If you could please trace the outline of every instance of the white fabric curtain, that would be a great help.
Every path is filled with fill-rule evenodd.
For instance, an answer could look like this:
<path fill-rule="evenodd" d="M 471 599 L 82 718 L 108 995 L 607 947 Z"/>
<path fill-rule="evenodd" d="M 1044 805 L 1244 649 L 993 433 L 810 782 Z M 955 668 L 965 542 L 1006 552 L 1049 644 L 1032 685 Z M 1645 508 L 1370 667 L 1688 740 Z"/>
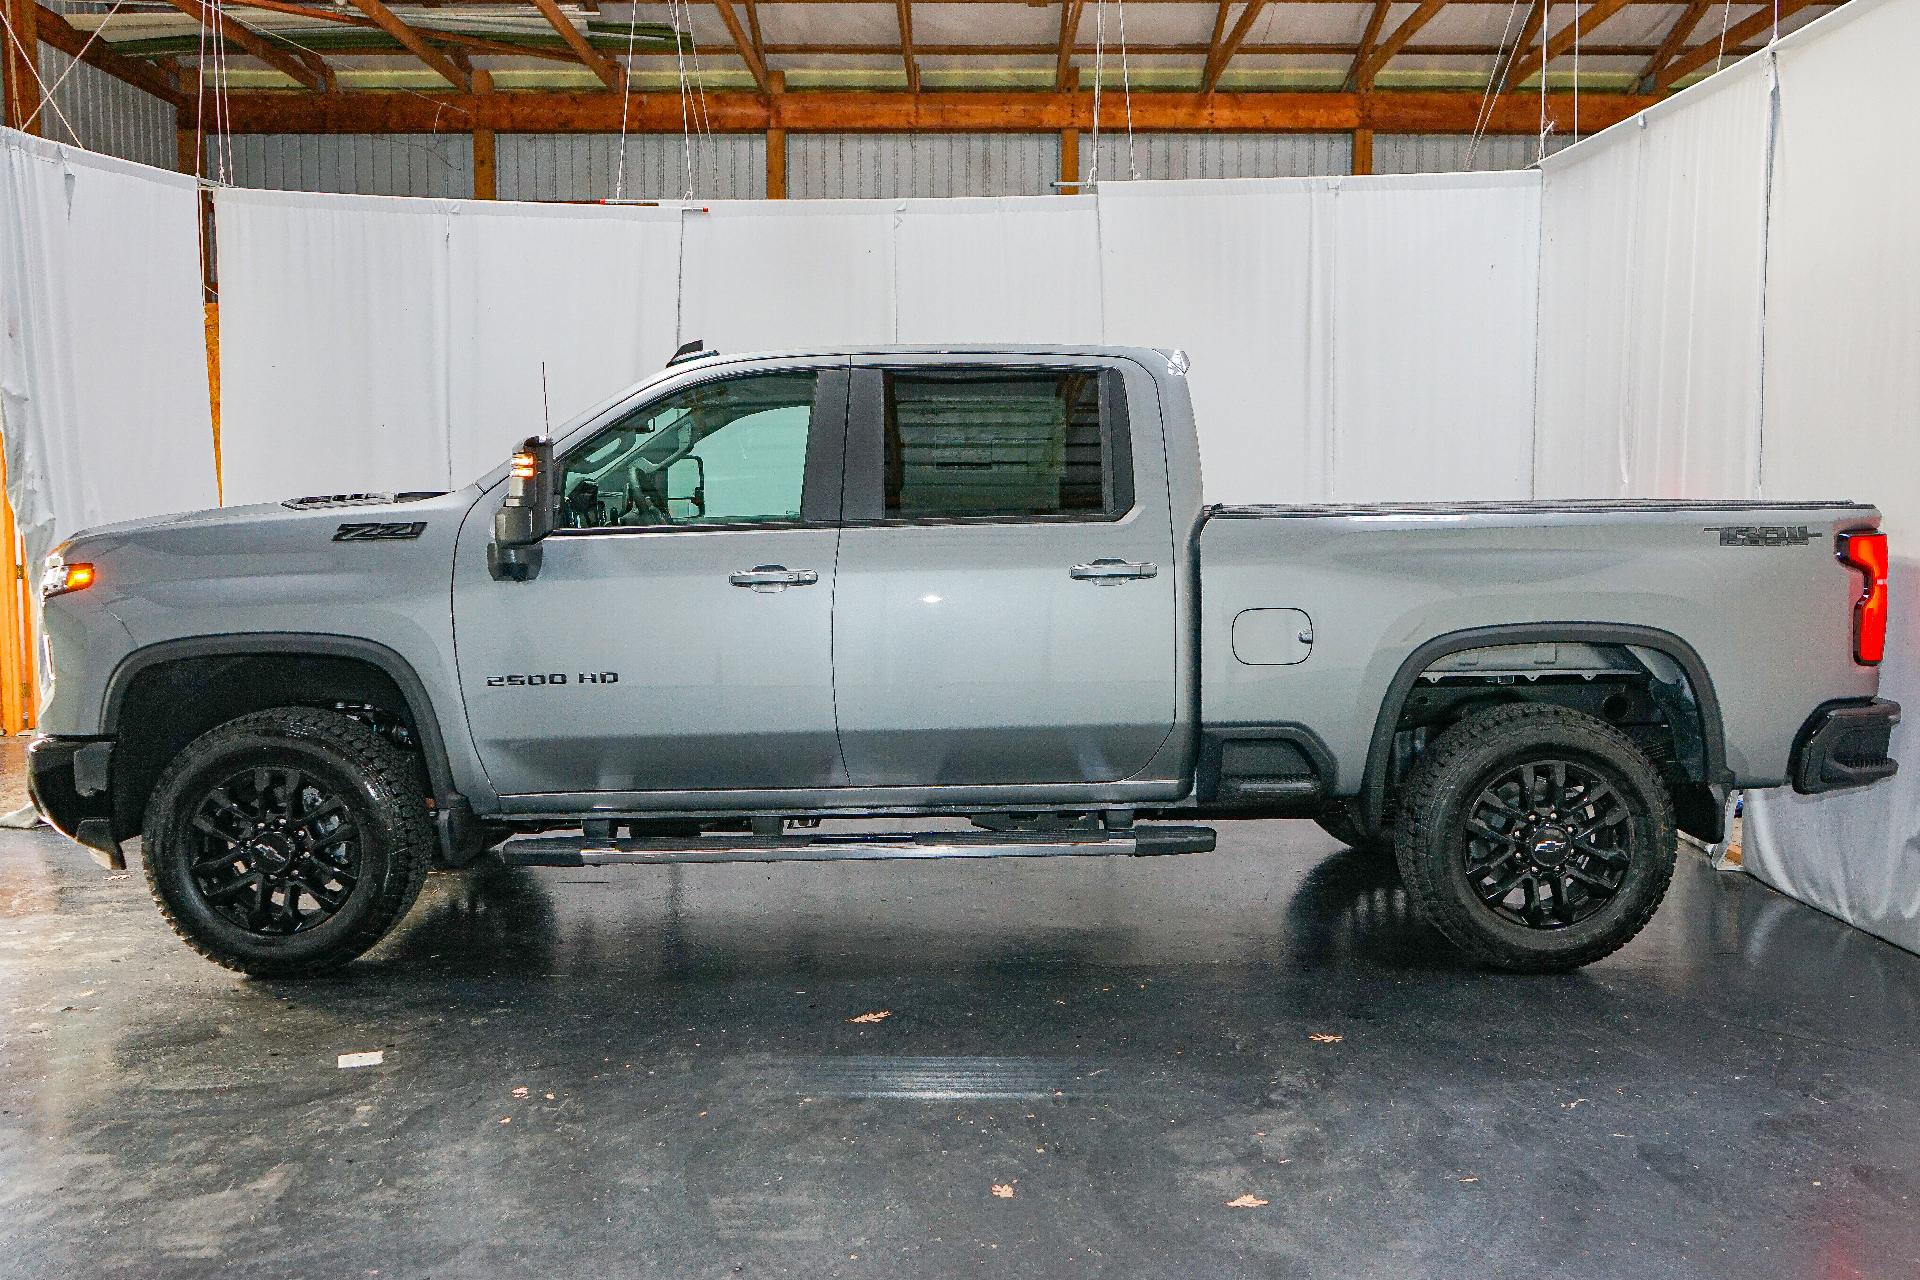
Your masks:
<path fill-rule="evenodd" d="M 32 566 L 60 539 L 87 526 L 216 505 L 212 434 L 197 237 L 198 197 L 192 180 L 7 130 L 0 132 L 0 431 L 4 431 L 9 494 Z"/>
<path fill-rule="evenodd" d="M 446 245 L 451 201 L 255 191 L 229 187 L 215 194 L 221 313 L 222 473 L 228 503 L 276 501 L 302 495 L 389 489 L 444 489 L 450 485 L 449 394 L 450 285 Z"/>
<path fill-rule="evenodd" d="M 463 201 L 450 213 L 448 243 L 450 300 L 447 394 L 450 484 L 462 485 L 500 464 L 520 439 L 558 426 L 661 368 L 675 350 L 681 215 L 675 208 L 566 206 Z"/>
<path fill-rule="evenodd" d="M 1098 341 L 1102 332 L 1099 283 L 1098 217 L 1093 196 L 908 200 L 893 204 L 893 293 L 894 341 L 928 345 L 951 341 L 1061 343 Z"/>
<path fill-rule="evenodd" d="M 1750 59 L 1687 94 L 1543 161 L 1537 492 L 1542 496 L 1746 497 L 1756 484 L 1759 431 L 1761 291 L 1765 266 L 1765 198 L 1769 77 L 1765 59 Z"/>
<path fill-rule="evenodd" d="M 1525 496 L 1530 490 L 1539 177 L 1519 174 L 1108 184 L 1098 194 L 1106 339 L 1188 349 L 1208 500 L 1221 502 Z"/>
<path fill-rule="evenodd" d="M 1539 349 L 1539 489 L 1542 494 L 1866 499 L 1882 507 L 1894 545 L 1894 616 L 1881 688 L 1909 709 L 1893 743 L 1902 774 L 1869 790 L 1808 799 L 1783 789 L 1748 794 L 1745 864 L 1757 877 L 1887 940 L 1920 951 L 1920 595 L 1920 434 L 1913 425 L 1920 370 L 1920 170 L 1889 160 L 1906 79 L 1902 57 L 1920 45 L 1920 5 L 1911 0 L 1856 0 L 1758 56 L 1544 163 Z"/>
<path fill-rule="evenodd" d="M 1865 791 L 1812 799 L 1775 791 L 1750 797 L 1746 865 L 1770 884 L 1901 946 L 1920 952 L 1920 425 L 1920 238 L 1920 170 L 1891 156 L 1886 133 L 1862 122 L 1898 123 L 1910 75 L 1903 60 L 1920 46 L 1920 3 L 1856 1 L 1787 42 L 1779 50 L 1779 113 L 1775 140 L 1765 315 L 1763 485 L 1766 495 L 1862 496 L 1881 505 L 1894 556 L 1891 627 L 1881 693 L 1904 704 L 1907 721 L 1896 730 L 1892 752 L 1903 764 L 1897 777 Z"/>

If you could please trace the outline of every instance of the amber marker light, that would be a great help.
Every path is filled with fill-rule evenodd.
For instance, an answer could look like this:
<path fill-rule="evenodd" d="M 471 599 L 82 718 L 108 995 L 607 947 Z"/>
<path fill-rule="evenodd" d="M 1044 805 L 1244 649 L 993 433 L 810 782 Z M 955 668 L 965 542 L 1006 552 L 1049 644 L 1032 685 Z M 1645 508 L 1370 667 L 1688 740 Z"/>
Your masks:
<path fill-rule="evenodd" d="M 68 564 L 56 557 L 49 557 L 41 582 L 41 594 L 44 599 L 85 589 L 96 581 L 96 570 L 92 564 L 83 562 Z"/>

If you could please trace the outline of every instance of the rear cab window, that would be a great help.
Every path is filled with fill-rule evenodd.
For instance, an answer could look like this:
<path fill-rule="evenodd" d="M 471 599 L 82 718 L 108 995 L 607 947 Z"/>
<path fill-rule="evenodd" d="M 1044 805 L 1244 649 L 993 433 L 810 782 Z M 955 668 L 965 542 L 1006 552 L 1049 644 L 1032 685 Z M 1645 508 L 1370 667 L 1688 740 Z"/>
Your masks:
<path fill-rule="evenodd" d="M 1033 520 L 1115 520 L 1131 510 L 1134 495 L 1124 387 L 1118 370 L 1093 365 L 1011 369 L 973 364 L 856 370 L 848 451 L 847 520 L 865 522 L 999 522 Z"/>

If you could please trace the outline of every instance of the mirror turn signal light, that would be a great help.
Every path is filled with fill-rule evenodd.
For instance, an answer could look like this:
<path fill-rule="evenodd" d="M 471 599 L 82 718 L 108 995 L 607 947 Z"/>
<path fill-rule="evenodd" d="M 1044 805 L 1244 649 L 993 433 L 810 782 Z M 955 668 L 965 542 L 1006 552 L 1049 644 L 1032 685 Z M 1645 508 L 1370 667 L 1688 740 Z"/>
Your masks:
<path fill-rule="evenodd" d="M 517 452 L 511 457 L 510 472 L 511 478 L 526 480 L 536 478 L 538 464 L 536 458 L 529 452 Z"/>
<path fill-rule="evenodd" d="M 68 564 L 56 557 L 49 557 L 41 582 L 41 593 L 43 600 L 90 587 L 95 582 L 96 572 L 93 564 L 82 562 Z"/>

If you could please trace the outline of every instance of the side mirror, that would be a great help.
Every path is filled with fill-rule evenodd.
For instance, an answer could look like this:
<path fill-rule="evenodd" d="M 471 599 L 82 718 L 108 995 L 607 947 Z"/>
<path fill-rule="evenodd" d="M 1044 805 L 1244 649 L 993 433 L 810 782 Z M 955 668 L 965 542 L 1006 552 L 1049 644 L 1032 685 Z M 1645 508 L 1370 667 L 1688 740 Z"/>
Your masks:
<path fill-rule="evenodd" d="M 543 437 L 529 437 L 512 458 L 506 498 L 494 517 L 494 535 L 488 550 L 489 569 L 494 579 L 526 582 L 538 574 L 542 559 L 541 543 L 555 527 L 557 498 L 552 469 L 552 443 Z"/>
<path fill-rule="evenodd" d="M 704 460 L 697 455 L 690 454 L 671 463 L 667 473 L 667 494 L 670 513 L 679 518 L 698 518 L 705 515 L 705 483 Z M 683 509 L 673 504 L 685 504 Z"/>

